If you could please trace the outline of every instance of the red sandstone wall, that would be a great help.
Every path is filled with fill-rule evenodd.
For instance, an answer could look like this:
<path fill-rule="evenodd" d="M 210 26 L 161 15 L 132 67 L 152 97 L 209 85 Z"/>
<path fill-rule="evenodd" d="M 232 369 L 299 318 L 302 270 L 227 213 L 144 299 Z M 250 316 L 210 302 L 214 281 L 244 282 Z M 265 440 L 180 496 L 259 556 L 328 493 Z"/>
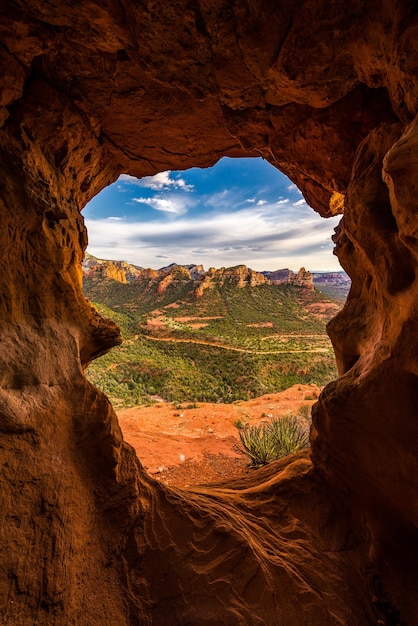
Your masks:
<path fill-rule="evenodd" d="M 415 623 L 418 610 L 416 567 L 417 491 L 417 209 L 416 205 L 418 21 L 414 2 L 392 0 L 348 3 L 319 1 L 213 2 L 54 1 L 5 1 L 0 10 L 0 162 L 1 261 L 0 510 L 0 621 L 5 624 L 208 624 L 351 625 Z M 124 171 L 140 177 L 168 169 L 210 165 L 223 156 L 262 156 L 291 177 L 313 208 L 324 216 L 345 211 L 336 238 L 336 251 L 353 284 L 346 307 L 329 326 L 341 377 L 325 389 L 315 410 L 311 461 L 303 455 L 255 474 L 248 482 L 196 493 L 170 492 L 149 479 L 122 438 L 115 414 L 104 396 L 85 380 L 82 366 L 120 341 L 117 328 L 92 311 L 80 292 L 80 265 L 87 239 L 80 212 L 87 201 Z"/>

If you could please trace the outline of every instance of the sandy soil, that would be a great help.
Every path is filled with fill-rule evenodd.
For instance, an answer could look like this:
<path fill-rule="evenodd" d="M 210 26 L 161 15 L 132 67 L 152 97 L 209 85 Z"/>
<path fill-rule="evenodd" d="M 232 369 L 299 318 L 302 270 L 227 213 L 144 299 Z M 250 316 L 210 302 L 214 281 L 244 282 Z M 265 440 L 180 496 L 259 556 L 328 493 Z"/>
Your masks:
<path fill-rule="evenodd" d="M 283 416 L 290 412 L 297 412 L 302 405 L 311 406 L 321 390 L 315 385 L 296 385 L 282 392 L 265 395 L 249 401 L 226 404 L 199 403 L 196 405 L 183 403 L 180 408 L 172 403 L 158 402 L 151 407 L 137 407 L 123 410 L 118 412 L 119 421 L 126 441 L 134 447 L 141 462 L 150 475 L 164 483 L 184 487 L 195 484 L 204 484 L 242 475 L 246 472 L 255 470 L 248 469 L 246 457 L 236 449 L 239 440 L 235 423 L 239 420 L 244 423 L 255 424 L 268 420 L 270 416 Z"/>

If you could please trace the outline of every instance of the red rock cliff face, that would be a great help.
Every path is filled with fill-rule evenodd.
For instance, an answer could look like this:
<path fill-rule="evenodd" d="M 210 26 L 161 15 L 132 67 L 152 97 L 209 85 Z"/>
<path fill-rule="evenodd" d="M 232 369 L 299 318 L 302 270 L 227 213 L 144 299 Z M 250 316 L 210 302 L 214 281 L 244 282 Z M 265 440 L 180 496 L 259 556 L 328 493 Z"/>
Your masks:
<path fill-rule="evenodd" d="M 2 563 L 0 570 L 0 616 L 3 624 L 234 624 L 323 625 L 415 624 L 418 611 L 416 555 L 418 515 L 417 396 L 417 200 L 418 18 L 415 1 L 325 2 L 324 1 L 186 2 L 50 2 L 4 1 L 0 10 L 0 138 L 2 242 L 0 435 L 1 487 L 0 528 Z M 87 201 L 124 171 L 140 177 L 168 169 L 211 165 L 222 156 L 262 156 L 291 177 L 312 207 L 323 215 L 345 212 L 335 237 L 337 253 L 353 284 L 346 306 L 330 325 L 341 377 L 324 390 L 315 409 L 311 459 L 301 455 L 254 474 L 247 482 L 191 492 L 170 491 L 150 480 L 123 439 L 112 406 L 83 376 L 85 364 L 120 341 L 117 327 L 97 316 L 82 296 L 80 265 L 87 239 L 80 212 Z"/>

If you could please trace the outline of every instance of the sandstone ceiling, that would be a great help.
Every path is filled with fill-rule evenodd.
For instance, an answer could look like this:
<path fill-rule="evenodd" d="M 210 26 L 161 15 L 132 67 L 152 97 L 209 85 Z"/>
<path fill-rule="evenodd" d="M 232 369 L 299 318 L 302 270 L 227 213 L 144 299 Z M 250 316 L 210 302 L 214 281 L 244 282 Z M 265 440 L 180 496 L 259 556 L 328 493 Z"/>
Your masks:
<path fill-rule="evenodd" d="M 5 624 L 150 624 L 395 625 L 416 623 L 418 612 L 417 558 L 418 496 L 418 399 L 417 324 L 418 8 L 412 0 L 326 0 L 137 0 L 4 0 L 0 7 L 0 148 L 1 276 L 0 416 L 1 508 L 0 621 Z M 166 489 L 149 478 L 122 437 L 116 417 L 107 399 L 84 378 L 84 366 L 120 341 L 119 329 L 92 309 L 81 293 L 81 260 L 88 240 L 80 211 L 89 199 L 123 171 L 139 177 L 164 170 L 213 165 L 222 156 L 262 156 L 297 183 L 310 205 L 324 216 L 345 213 L 335 236 L 336 252 L 353 281 L 346 308 L 328 326 L 341 376 L 324 390 L 315 408 L 311 458 L 303 454 L 274 465 L 243 482 L 187 492 Z"/>

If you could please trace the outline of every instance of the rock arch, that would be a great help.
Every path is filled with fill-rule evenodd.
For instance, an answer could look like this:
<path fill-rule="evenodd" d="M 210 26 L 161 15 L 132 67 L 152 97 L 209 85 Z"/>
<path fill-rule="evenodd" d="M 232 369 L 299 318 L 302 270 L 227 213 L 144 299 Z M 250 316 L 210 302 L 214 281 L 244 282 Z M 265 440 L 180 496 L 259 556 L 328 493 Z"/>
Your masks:
<path fill-rule="evenodd" d="M 1 279 L 0 414 L 1 508 L 0 616 L 3 624 L 284 624 L 413 624 L 418 610 L 416 559 L 418 510 L 417 449 L 417 202 L 416 198 L 418 78 L 418 15 L 413 1 L 328 2 L 324 0 L 231 2 L 227 0 L 117 1 L 7 0 L 0 11 Z M 82 296 L 80 264 L 87 239 L 80 211 L 88 200 L 123 171 L 140 177 L 164 170 L 211 165 L 222 156 L 261 155 L 289 176 L 301 189 L 310 205 L 324 216 L 345 212 L 335 237 L 337 254 L 354 283 L 346 306 L 329 326 L 341 377 L 325 389 L 315 409 L 311 459 L 303 454 L 265 469 L 247 482 L 187 493 L 163 488 L 145 475 L 131 448 L 123 442 L 117 419 L 107 399 L 86 381 L 82 367 L 120 341 L 117 326 L 98 317 Z"/>

